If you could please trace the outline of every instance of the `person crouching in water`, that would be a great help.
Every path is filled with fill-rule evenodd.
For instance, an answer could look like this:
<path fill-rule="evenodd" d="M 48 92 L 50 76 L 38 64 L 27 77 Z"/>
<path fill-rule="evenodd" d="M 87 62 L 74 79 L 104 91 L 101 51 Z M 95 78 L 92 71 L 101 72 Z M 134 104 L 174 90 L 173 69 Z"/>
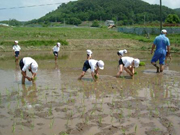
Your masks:
<path fill-rule="evenodd" d="M 18 59 L 20 52 L 21 48 L 18 44 L 18 41 L 14 41 L 15 46 L 14 44 L 13 47 L 13 48 L 15 56 L 15 62 L 18 62 L 19 57 Z"/>
<path fill-rule="evenodd" d="M 79 78 L 78 77 L 78 81 L 79 79 L 80 81 L 85 74 L 86 72 L 90 67 L 91 71 L 91 75 L 94 81 L 96 81 L 96 80 L 98 77 L 99 76 L 98 71 L 99 69 L 103 70 L 104 68 L 104 62 L 101 60 L 98 61 L 98 60 L 91 59 L 92 55 L 92 51 L 91 50 L 87 50 L 87 59 L 84 63 L 83 67 L 82 71 L 83 70 Z"/>
<path fill-rule="evenodd" d="M 55 61 L 56 61 L 58 57 L 58 52 L 60 51 L 60 47 L 61 45 L 58 41 L 57 44 L 51 49 L 53 49 L 53 53 L 55 57 Z"/>
<path fill-rule="evenodd" d="M 122 74 L 123 70 L 124 69 L 129 75 L 133 77 L 133 76 L 135 72 L 135 70 L 134 69 L 138 67 L 139 67 L 140 60 L 136 58 L 129 57 L 125 57 L 119 56 L 120 57 L 119 64 L 119 70 L 116 76 L 117 77 L 118 77 Z"/>
<path fill-rule="evenodd" d="M 22 75 L 22 84 L 25 84 L 25 80 L 27 77 L 28 81 L 34 81 L 35 79 L 38 68 L 38 65 L 36 61 L 30 57 L 25 57 L 21 59 L 19 63 L 20 68 L 22 72 L 21 71 Z M 26 73 L 27 70 L 32 73 L 32 77 L 27 76 Z"/>

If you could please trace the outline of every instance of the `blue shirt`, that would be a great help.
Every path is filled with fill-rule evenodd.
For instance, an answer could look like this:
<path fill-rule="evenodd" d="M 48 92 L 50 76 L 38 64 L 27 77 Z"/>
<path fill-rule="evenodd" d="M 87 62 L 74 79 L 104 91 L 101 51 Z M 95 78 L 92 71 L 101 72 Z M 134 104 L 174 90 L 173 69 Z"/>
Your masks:
<path fill-rule="evenodd" d="M 154 52 L 159 53 L 166 53 L 166 50 L 167 46 L 170 46 L 170 42 L 168 38 L 163 34 L 160 34 L 160 35 L 156 37 L 154 41 L 154 45 L 156 46 L 156 51 Z"/>

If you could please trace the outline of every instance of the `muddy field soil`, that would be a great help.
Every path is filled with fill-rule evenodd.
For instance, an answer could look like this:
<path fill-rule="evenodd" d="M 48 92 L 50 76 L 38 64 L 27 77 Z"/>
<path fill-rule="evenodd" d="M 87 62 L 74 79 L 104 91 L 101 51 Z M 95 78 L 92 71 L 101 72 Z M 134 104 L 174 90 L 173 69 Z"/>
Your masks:
<path fill-rule="evenodd" d="M 93 50 L 93 58 L 105 60 L 105 69 L 100 71 L 100 76 L 97 82 L 93 82 L 89 70 L 81 81 L 77 80 L 81 72 L 82 66 L 86 58 L 86 50 L 81 51 L 68 51 L 61 53 L 56 64 L 53 58 L 54 57 L 42 58 L 42 55 L 51 56 L 50 52 L 30 52 L 32 57 L 36 58 L 39 65 L 37 80 L 33 83 L 26 81 L 25 85 L 21 85 L 21 74 L 18 66 L 14 61 L 14 59 L 1 59 L 0 72 L 1 75 L 0 82 L 1 87 L 0 92 L 0 135 L 55 135 L 153 135 L 178 135 L 180 132 L 180 83 L 179 61 L 177 56 L 173 55 L 173 60 L 165 68 L 164 73 L 157 74 L 155 70 L 150 64 L 151 55 L 146 52 L 136 53 L 138 52 L 129 51 L 127 56 L 131 56 L 136 57 L 147 64 L 136 69 L 137 74 L 132 78 L 124 72 L 122 77 L 118 78 L 114 77 L 117 71 L 118 58 L 116 55 L 116 50 Z M 4 57 L 9 56 L 9 52 L 4 52 Z M 23 52 L 21 57 L 26 56 Z"/>

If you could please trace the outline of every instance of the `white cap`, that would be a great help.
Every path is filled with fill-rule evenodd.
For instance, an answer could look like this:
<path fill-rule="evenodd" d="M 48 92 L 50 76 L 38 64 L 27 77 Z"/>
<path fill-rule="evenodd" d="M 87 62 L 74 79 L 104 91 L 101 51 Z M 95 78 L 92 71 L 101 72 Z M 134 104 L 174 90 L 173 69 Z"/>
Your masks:
<path fill-rule="evenodd" d="M 87 54 L 90 55 L 92 55 L 92 51 L 91 50 L 87 50 Z"/>
<path fill-rule="evenodd" d="M 59 42 L 57 42 L 58 47 L 60 47 L 61 43 Z"/>
<path fill-rule="evenodd" d="M 127 53 L 127 50 L 125 49 L 122 51 L 125 53 Z"/>
<path fill-rule="evenodd" d="M 98 66 L 102 71 L 104 68 L 104 62 L 101 60 L 99 60 L 98 62 Z"/>
<path fill-rule="evenodd" d="M 38 69 L 38 64 L 36 63 L 32 63 L 31 65 L 31 69 L 33 73 L 36 73 Z"/>
<path fill-rule="evenodd" d="M 134 59 L 134 64 L 135 68 L 139 67 L 140 61 L 139 59 Z"/>
<path fill-rule="evenodd" d="M 167 30 L 164 29 L 160 32 L 163 33 L 167 33 Z"/>
<path fill-rule="evenodd" d="M 17 41 L 13 41 L 18 44 L 18 41 L 16 40 Z"/>

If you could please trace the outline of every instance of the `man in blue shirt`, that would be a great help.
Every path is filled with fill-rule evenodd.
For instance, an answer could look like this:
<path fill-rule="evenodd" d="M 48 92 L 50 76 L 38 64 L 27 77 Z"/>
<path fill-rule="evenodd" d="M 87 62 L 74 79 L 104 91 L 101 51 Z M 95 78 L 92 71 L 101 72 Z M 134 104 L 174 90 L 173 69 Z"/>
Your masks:
<path fill-rule="evenodd" d="M 154 42 L 152 46 L 151 53 L 152 54 L 155 48 L 156 48 L 156 49 L 153 56 L 151 60 L 151 64 L 157 68 L 157 73 L 162 72 L 163 72 L 165 62 L 166 54 L 166 49 L 168 54 L 169 52 L 170 54 L 170 44 L 169 40 L 166 36 L 167 32 L 164 28 L 161 32 L 161 34 L 155 38 Z M 156 63 L 159 60 L 160 67 L 157 66 Z M 159 70 L 160 68 L 160 72 Z"/>

